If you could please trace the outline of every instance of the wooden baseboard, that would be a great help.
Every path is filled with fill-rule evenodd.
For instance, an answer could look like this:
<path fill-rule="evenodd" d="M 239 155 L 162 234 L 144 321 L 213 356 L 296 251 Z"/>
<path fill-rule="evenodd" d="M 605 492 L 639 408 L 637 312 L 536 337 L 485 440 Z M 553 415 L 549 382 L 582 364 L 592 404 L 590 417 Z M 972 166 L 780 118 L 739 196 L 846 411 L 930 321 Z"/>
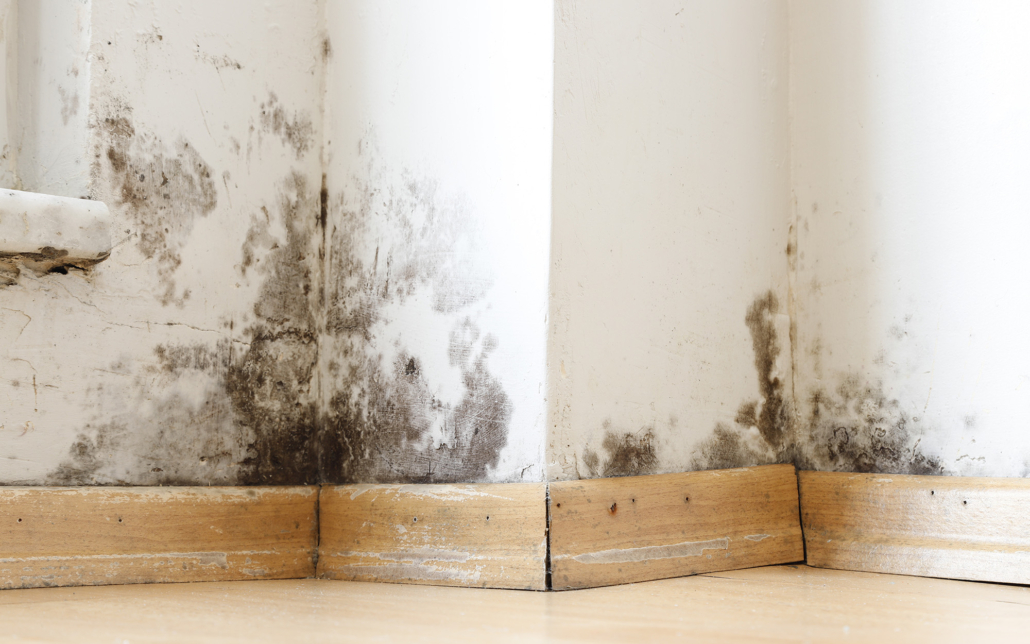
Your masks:
<path fill-rule="evenodd" d="M 546 589 L 546 484 L 457 484 L 453 485 L 355 485 L 323 487 L 320 502 L 321 535 L 319 547 L 318 577 L 335 579 L 540 590 Z"/>
<path fill-rule="evenodd" d="M 317 487 L 304 487 L 34 488 L 0 487 L 0 588 L 171 582 L 302 578 L 313 574 L 317 526 L 316 515 Z"/>
<path fill-rule="evenodd" d="M 801 529 L 803 523 L 808 563 L 817 567 L 1011 583 L 1030 584 L 1030 480 L 800 472 L 801 512 L 793 466 L 783 465 L 731 470 L 537 484 L 426 485 L 362 485 L 317 487 L 39 488 L 0 488 L 0 588 L 163 582 L 301 578 L 317 573 L 324 578 L 544 590 L 549 557 L 553 589 L 581 588 L 799 561 L 803 557 Z"/>
<path fill-rule="evenodd" d="M 818 567 L 970 580 L 1030 584 L 1030 479 L 949 477 L 808 472 L 800 472 L 801 508 L 809 565 Z"/>
<path fill-rule="evenodd" d="M 583 588 L 801 561 L 804 556 L 799 517 L 797 482 L 793 465 L 774 465 L 741 469 L 563 482 L 550 484 L 550 552 L 553 589 Z"/>

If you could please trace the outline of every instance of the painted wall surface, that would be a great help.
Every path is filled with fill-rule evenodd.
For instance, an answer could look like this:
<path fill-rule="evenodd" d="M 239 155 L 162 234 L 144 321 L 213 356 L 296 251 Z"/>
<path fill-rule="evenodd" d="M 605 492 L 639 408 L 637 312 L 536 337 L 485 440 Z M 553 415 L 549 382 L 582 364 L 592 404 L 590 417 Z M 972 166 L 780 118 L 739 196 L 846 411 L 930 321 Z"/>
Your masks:
<path fill-rule="evenodd" d="M 716 468 L 789 460 L 792 428 L 787 239 L 790 211 L 787 106 L 787 6 L 785 2 L 633 2 L 561 0 L 556 6 L 554 165 L 547 465 L 549 479 L 564 479 Z"/>
<path fill-rule="evenodd" d="M 823 3 L 817 0 L 793 0 L 791 7 L 793 150 L 797 221 L 797 392 L 800 405 L 800 464 L 821 469 L 1026 477 L 1030 471 L 1030 438 L 1024 430 L 1030 411 L 1030 337 L 1025 328 L 1030 309 L 1030 254 L 1025 251 L 1030 235 L 1030 41 L 1030 8 L 1020 2 L 880 2 Z"/>
<path fill-rule="evenodd" d="M 322 68 L 321 3 L 313 0 L 128 3 L 119 0 L 19 3 L 18 98 L 20 127 L 28 128 L 17 167 L 27 189 L 79 196 L 82 176 L 75 155 L 79 140 L 87 142 L 88 196 L 108 203 L 118 224 L 112 257 L 88 271 L 38 275 L 25 270 L 16 284 L 0 290 L 0 482 L 53 484 L 298 483 L 318 480 L 314 451 L 319 281 Z M 24 100 L 37 106 L 30 129 Z M 81 43 L 89 44 L 85 64 L 81 60 Z"/>
<path fill-rule="evenodd" d="M 90 61 L 92 0 L 16 0 L 9 5 L 13 8 L 12 34 L 17 45 L 8 74 L 8 83 L 14 90 L 14 103 L 8 126 L 13 147 L 11 151 L 19 184 L 28 190 L 61 196 L 83 198 L 88 197 L 90 180 L 90 133 L 88 126 L 90 95 Z"/>
<path fill-rule="evenodd" d="M 371 0 L 327 3 L 328 62 L 326 104 L 327 221 L 324 347 L 320 364 L 327 418 L 323 463 L 326 481 L 542 481 L 550 213 L 553 8 L 550 1 L 417 3 Z"/>

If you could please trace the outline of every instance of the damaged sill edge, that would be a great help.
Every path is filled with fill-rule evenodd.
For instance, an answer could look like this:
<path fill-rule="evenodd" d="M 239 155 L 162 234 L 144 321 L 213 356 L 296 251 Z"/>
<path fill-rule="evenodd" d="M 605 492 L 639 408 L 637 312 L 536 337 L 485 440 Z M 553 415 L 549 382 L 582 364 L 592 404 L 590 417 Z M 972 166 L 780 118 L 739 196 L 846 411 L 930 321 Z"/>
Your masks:
<path fill-rule="evenodd" d="M 111 234 L 112 220 L 109 209 L 103 202 L 4 189 L 0 193 L 0 286 L 14 284 L 22 266 L 37 273 L 67 273 L 67 268 L 87 269 L 109 258 L 112 248 Z"/>

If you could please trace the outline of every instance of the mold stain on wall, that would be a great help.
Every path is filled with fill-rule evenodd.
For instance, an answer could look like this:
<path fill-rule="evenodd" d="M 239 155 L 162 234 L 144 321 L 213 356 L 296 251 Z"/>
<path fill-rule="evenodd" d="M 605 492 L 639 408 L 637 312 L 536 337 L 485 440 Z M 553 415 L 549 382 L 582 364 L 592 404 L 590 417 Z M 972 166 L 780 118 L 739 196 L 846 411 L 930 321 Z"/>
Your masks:
<path fill-rule="evenodd" d="M 226 338 L 214 344 L 159 344 L 154 351 L 155 362 L 132 369 L 120 363 L 110 365 L 110 370 L 132 378 L 135 400 L 112 413 L 101 406 L 93 412 L 99 420 L 84 427 L 65 460 L 46 480 L 51 484 L 307 484 L 318 483 L 318 409 L 316 403 L 317 326 L 310 299 L 318 267 L 312 243 L 318 220 L 318 197 L 302 175 L 292 174 L 281 183 L 278 215 L 287 229 L 284 241 L 268 233 L 248 235 L 249 252 L 264 257 L 258 270 L 264 276 L 260 294 L 253 307 L 253 323 L 243 331 L 244 340 L 230 340 L 235 322 L 226 322 Z M 93 392 L 97 400 L 105 400 L 102 390 Z"/>
<path fill-rule="evenodd" d="M 738 409 L 733 425 L 718 422 L 713 434 L 696 448 L 691 465 L 694 470 L 730 468 L 778 462 L 793 463 L 799 468 L 832 471 L 925 474 L 945 474 L 941 459 L 921 452 L 918 420 L 905 413 L 900 402 L 887 396 L 880 385 L 872 384 L 855 375 L 840 376 L 834 388 L 817 387 L 809 393 L 803 418 L 797 418 L 784 382 L 774 374 L 774 367 L 781 350 L 772 320 L 779 307 L 775 294 L 768 292 L 754 300 L 744 319 L 750 331 L 760 387 L 761 401 L 744 401 Z"/>
<path fill-rule="evenodd" d="M 794 412 L 786 384 L 776 369 L 776 363 L 782 351 L 773 318 L 779 313 L 779 303 L 775 293 L 769 291 L 755 298 L 745 314 L 744 321 L 750 332 L 755 365 L 759 384 L 760 400 L 746 400 L 739 405 L 733 424 L 718 422 L 712 434 L 695 449 L 691 464 L 693 470 L 720 469 L 783 462 L 792 462 L 794 445 Z"/>
<path fill-rule="evenodd" d="M 240 280 L 261 279 L 258 295 L 250 311 L 241 316 L 225 311 L 215 343 L 157 343 L 150 361 L 123 359 L 100 368 L 122 378 L 125 384 L 98 382 L 87 394 L 91 421 L 81 429 L 65 460 L 46 479 L 51 484 L 298 484 L 318 482 L 317 430 L 319 425 L 316 373 L 319 326 L 313 303 L 321 269 L 319 256 L 320 196 L 303 175 L 291 172 L 278 184 L 278 202 L 261 207 L 241 245 Z M 129 240 L 153 266 L 160 287 L 154 296 L 162 306 L 186 304 L 190 288 L 177 289 L 174 275 L 196 219 L 210 215 L 219 203 L 213 170 L 185 139 L 171 147 L 133 122 L 131 107 L 114 100 L 94 116 L 92 123 L 98 141 L 93 170 L 95 188 L 131 226 Z M 286 143 L 300 155 L 310 144 L 310 120 L 300 113 L 288 119 L 276 99 L 268 127 L 291 137 Z"/>
<path fill-rule="evenodd" d="M 151 261 L 159 284 L 158 300 L 165 306 L 174 304 L 181 308 L 190 296 L 189 287 L 181 290 L 176 286 L 175 273 L 182 263 L 181 251 L 188 240 L 196 219 L 209 216 L 217 206 L 217 190 L 210 167 L 188 141 L 181 139 L 169 146 L 161 138 L 135 126 L 131 108 L 116 101 L 113 107 L 94 119 L 93 129 L 101 141 L 94 160 L 92 172 L 94 183 L 108 186 L 108 194 L 100 195 L 111 201 L 131 223 L 135 245 L 146 260 Z"/>
<path fill-rule="evenodd" d="M 301 112 L 296 112 L 291 115 L 279 100 L 275 92 L 270 92 L 268 98 L 260 104 L 260 120 L 261 132 L 277 136 L 285 146 L 293 150 L 298 161 L 312 147 L 315 136 L 312 120 L 305 114 Z"/>
<path fill-rule="evenodd" d="M 325 482 L 444 482 L 485 480 L 507 442 L 513 403 L 490 368 L 489 359 L 498 344 L 495 337 L 481 329 L 470 308 L 482 299 L 490 283 L 466 252 L 475 242 L 474 218 L 466 201 L 441 195 L 435 182 L 407 171 L 390 177 L 370 162 L 367 181 L 357 181 L 350 207 L 344 207 L 342 198 L 334 200 L 329 252 L 326 335 L 327 406 L 322 443 L 322 472 Z M 399 338 L 391 359 L 384 358 L 381 333 L 392 321 L 389 313 L 416 299 L 428 299 L 434 313 L 446 318 L 450 336 L 435 339 L 446 343 L 449 367 L 460 374 L 461 396 L 448 402 L 441 399 L 426 373 L 423 352 Z M 361 244 L 370 239 L 380 239 L 367 264 L 362 259 Z"/>
<path fill-rule="evenodd" d="M 481 329 L 470 306 L 481 300 L 489 284 L 463 252 L 475 242 L 467 204 L 460 199 L 441 198 L 434 182 L 410 174 L 382 189 L 366 188 L 356 210 L 334 212 L 326 185 L 315 186 L 295 172 L 281 182 L 279 203 L 256 212 L 240 247 L 239 279 L 261 279 L 260 293 L 245 319 L 224 319 L 223 339 L 213 344 L 159 344 L 152 363 L 106 365 L 131 380 L 131 401 L 97 405 L 62 464 L 47 477 L 50 484 L 295 484 L 354 481 L 484 481 L 507 441 L 513 404 L 488 364 L 498 340 Z M 460 375 L 461 393 L 457 400 L 442 401 L 426 373 L 419 350 L 401 346 L 387 362 L 373 340 L 398 305 L 427 297 L 433 311 L 449 320 L 450 332 L 442 338 L 450 367 Z M 146 230 L 139 236 L 156 258 L 174 253 L 180 244 L 170 231 L 163 236 Z M 377 250 L 366 266 L 358 248 L 370 236 L 372 222 L 390 232 L 395 240 Z M 116 189 L 122 189 L 137 161 L 123 160 L 120 145 L 110 157 Z M 135 187 L 134 201 L 124 205 L 142 212 L 154 197 Z M 136 130 L 128 120 L 108 123 L 124 139 Z M 95 398 L 107 401 L 99 383 Z"/>
<path fill-rule="evenodd" d="M 947 474 L 941 458 L 923 453 L 919 448 L 921 434 L 927 429 L 920 426 L 918 419 L 905 412 L 900 402 L 887 396 L 880 385 L 871 384 L 856 375 L 848 375 L 840 378 L 835 389 L 816 388 L 809 395 L 809 407 L 803 433 L 799 440 L 797 464 L 801 469 L 816 469 L 825 471 L 872 472 L 878 473 L 938 475 Z"/>
<path fill-rule="evenodd" d="M 605 454 L 603 458 L 590 448 L 584 448 L 582 460 L 590 478 L 646 475 L 656 473 L 658 466 L 658 457 L 655 444 L 654 428 L 646 428 L 637 433 L 612 431 L 610 418 L 603 423 L 604 437 L 600 446 Z"/>

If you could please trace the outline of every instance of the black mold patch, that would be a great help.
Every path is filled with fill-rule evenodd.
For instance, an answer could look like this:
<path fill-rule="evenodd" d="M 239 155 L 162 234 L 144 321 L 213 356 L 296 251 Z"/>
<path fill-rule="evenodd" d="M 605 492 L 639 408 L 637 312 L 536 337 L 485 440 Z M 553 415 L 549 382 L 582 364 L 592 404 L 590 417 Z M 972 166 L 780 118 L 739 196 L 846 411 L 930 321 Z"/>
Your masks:
<path fill-rule="evenodd" d="M 310 118 L 300 113 L 295 113 L 291 116 L 280 103 L 275 93 L 270 93 L 268 100 L 260 104 L 260 123 L 263 132 L 274 134 L 280 138 L 285 146 L 293 149 L 298 160 L 312 147 L 315 136 L 313 125 Z"/>
<path fill-rule="evenodd" d="M 291 175 L 282 186 L 279 211 L 287 235 L 278 241 L 269 233 L 249 235 L 250 251 L 264 258 L 257 268 L 264 277 L 260 295 L 253 308 L 254 322 L 244 333 L 245 341 L 223 340 L 215 344 L 159 345 L 154 349 L 156 364 L 140 367 L 132 388 L 140 398 L 128 411 L 113 415 L 115 419 L 87 426 L 71 448 L 68 459 L 47 478 L 49 484 L 309 484 L 318 482 L 318 429 L 320 420 L 316 403 L 317 327 L 309 297 L 319 264 L 312 250 L 312 236 L 317 224 L 318 198 L 301 176 Z M 204 390 L 199 399 L 181 393 L 179 385 L 185 381 Z M 266 212 L 255 220 L 267 227 Z M 151 391 L 167 392 L 156 399 Z M 267 239 L 269 247 L 259 247 Z"/>
<path fill-rule="evenodd" d="M 868 472 L 899 474 L 945 474 L 945 468 L 939 458 L 926 455 L 919 450 L 918 425 L 903 409 L 899 401 L 886 396 L 881 387 L 863 383 L 859 376 L 845 376 L 834 390 L 815 389 L 809 397 L 809 413 L 806 423 L 806 433 L 799 450 L 798 465 L 803 469 L 816 469 L 826 471 Z"/>
<path fill-rule="evenodd" d="M 267 273 L 254 313 L 258 321 L 248 332 L 250 343 L 248 350 L 232 362 L 226 378 L 226 388 L 238 423 L 252 432 L 255 438 L 250 447 L 254 455 L 247 463 L 248 469 L 241 482 L 269 484 L 318 483 L 318 431 L 320 421 L 317 406 L 316 366 L 318 361 L 318 327 L 312 311 L 312 292 L 318 273 L 318 263 L 312 244 L 319 201 L 302 175 L 293 175 L 284 187 L 280 209 L 287 231 L 285 243 L 272 249 L 265 260 Z"/>
<path fill-rule="evenodd" d="M 607 420 L 604 425 L 606 433 L 601 445 L 606 455 L 603 461 L 594 450 L 584 449 L 583 462 L 591 477 L 612 477 L 646 475 L 656 473 L 658 466 L 658 460 L 653 429 L 646 429 L 641 433 L 615 432 L 610 429 L 610 424 Z"/>
<path fill-rule="evenodd" d="M 157 137 L 137 130 L 132 121 L 130 109 L 121 108 L 96 121 L 95 127 L 103 141 L 103 159 L 109 172 L 103 185 L 110 185 L 110 198 L 132 224 L 138 248 L 145 258 L 155 261 L 156 273 L 163 290 L 157 296 L 163 305 L 175 304 L 181 307 L 189 296 L 189 291 L 177 292 L 174 274 L 182 262 L 180 253 L 189 238 L 196 218 L 207 217 L 217 206 L 217 190 L 210 167 L 187 141 L 181 140 L 169 148 Z M 94 168 L 95 179 L 103 178 L 100 162 Z"/>
<path fill-rule="evenodd" d="M 323 465 L 327 482 L 382 481 L 427 483 L 483 480 L 489 467 L 496 465 L 500 451 L 506 443 L 512 406 L 498 380 L 489 373 L 487 366 L 488 344 L 478 347 L 466 336 L 455 334 L 452 338 L 452 353 L 469 357 L 460 363 L 464 392 L 460 402 L 454 405 L 442 402 L 430 391 L 417 358 L 402 352 L 387 369 L 381 369 L 375 361 L 366 361 L 364 385 L 353 391 L 338 391 L 331 400 L 329 422 L 326 429 Z"/>
<path fill-rule="evenodd" d="M 775 326 L 775 316 L 779 310 L 778 300 L 771 290 L 753 300 L 746 313 L 745 323 L 750 332 L 761 397 L 761 401 L 745 401 L 739 406 L 733 426 L 723 423 L 717 423 L 712 435 L 695 449 L 691 465 L 693 470 L 722 469 L 780 462 L 791 462 L 794 457 L 794 422 L 792 405 L 785 391 L 786 386 L 775 373 L 776 362 L 781 352 Z"/>
<path fill-rule="evenodd" d="M 325 482 L 445 482 L 485 480 L 507 442 L 513 406 L 499 379 L 489 371 L 489 357 L 498 344 L 494 337 L 483 332 L 465 310 L 481 298 L 488 285 L 468 259 L 474 233 L 465 202 L 440 198 L 435 182 L 407 174 L 401 181 L 385 180 L 370 169 L 373 180 L 356 190 L 353 208 L 338 210 L 330 232 L 326 316 L 327 352 L 335 357 L 327 362 L 327 406 L 322 447 L 322 471 Z M 460 373 L 462 390 L 453 402 L 440 401 L 427 379 L 418 348 L 400 346 L 387 361 L 376 347 L 387 304 L 401 305 L 420 292 L 428 295 L 435 311 L 453 317 L 448 346 L 449 365 Z M 382 228 L 387 230 L 387 241 L 371 251 L 368 265 L 362 259 L 362 240 L 383 239 Z"/>
<path fill-rule="evenodd" d="M 748 309 L 745 320 L 751 334 L 754 359 L 762 400 L 761 411 L 755 415 L 758 402 L 746 402 L 742 404 L 741 411 L 749 410 L 752 417 L 747 420 L 757 427 L 763 439 L 774 449 L 779 449 L 789 440 L 792 420 L 788 403 L 784 396 L 784 383 L 773 373 L 776 361 L 781 351 L 778 341 L 774 323 L 774 317 L 778 311 L 778 302 L 774 293 L 770 290 L 762 297 L 757 298 Z"/>

